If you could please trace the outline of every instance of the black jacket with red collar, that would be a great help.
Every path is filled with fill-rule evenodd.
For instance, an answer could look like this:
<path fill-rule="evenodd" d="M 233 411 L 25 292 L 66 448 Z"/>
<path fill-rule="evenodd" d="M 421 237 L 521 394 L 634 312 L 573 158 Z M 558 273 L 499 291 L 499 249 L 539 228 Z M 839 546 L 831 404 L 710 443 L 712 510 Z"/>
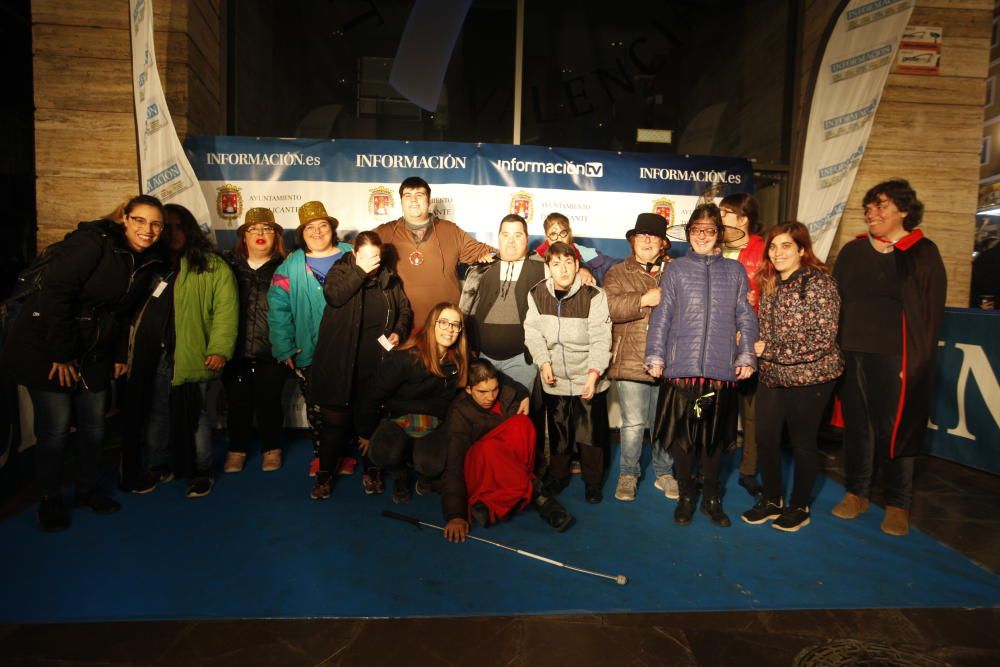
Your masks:
<path fill-rule="evenodd" d="M 900 326 L 901 382 L 889 457 L 914 456 L 921 453 L 926 435 L 934 380 L 934 359 L 947 291 L 947 274 L 937 246 L 916 229 L 895 243 L 894 252 L 901 293 L 903 316 Z M 851 291 L 864 289 L 864 285 L 853 285 L 850 276 L 850 267 L 854 254 L 866 249 L 863 244 L 869 244 L 868 234 L 862 234 L 843 248 L 837 258 L 834 274 L 837 279 L 843 299 L 850 298 Z"/>

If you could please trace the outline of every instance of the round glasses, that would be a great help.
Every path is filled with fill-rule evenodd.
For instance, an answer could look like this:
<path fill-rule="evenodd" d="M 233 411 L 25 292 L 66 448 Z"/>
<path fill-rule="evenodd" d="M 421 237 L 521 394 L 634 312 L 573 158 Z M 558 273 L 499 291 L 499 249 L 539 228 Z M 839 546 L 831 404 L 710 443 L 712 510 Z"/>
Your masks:
<path fill-rule="evenodd" d="M 553 231 L 547 234 L 547 237 L 549 240 L 554 242 L 561 241 L 569 237 L 569 230 L 563 230 L 561 231 Z"/>
<path fill-rule="evenodd" d="M 454 322 L 444 319 L 438 319 L 436 323 L 439 330 L 444 331 L 461 332 L 463 328 L 462 322 Z"/>
<path fill-rule="evenodd" d="M 142 217 L 127 215 L 125 216 L 134 222 L 139 227 L 148 227 L 155 232 L 161 232 L 164 228 L 164 223 L 161 221 L 149 221 Z"/>

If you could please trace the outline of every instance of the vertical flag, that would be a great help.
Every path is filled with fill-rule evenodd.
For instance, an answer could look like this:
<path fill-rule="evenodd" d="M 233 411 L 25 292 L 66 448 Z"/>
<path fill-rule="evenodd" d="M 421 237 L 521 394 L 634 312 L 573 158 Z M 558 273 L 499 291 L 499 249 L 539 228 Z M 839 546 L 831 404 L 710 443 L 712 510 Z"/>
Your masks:
<path fill-rule="evenodd" d="M 207 233 L 212 233 L 208 206 L 193 170 L 183 150 L 168 110 L 157 68 L 154 47 L 154 33 L 152 0 L 130 0 L 130 19 L 133 90 L 141 193 L 157 197 L 164 203 L 180 204 L 189 209 Z"/>
<path fill-rule="evenodd" d="M 797 219 L 809 226 L 815 254 L 824 261 L 833 242 L 870 134 L 873 120 L 902 35 L 912 13 L 914 0 L 851 0 L 838 18 L 825 48 L 815 84 L 807 125 L 798 202 Z"/>

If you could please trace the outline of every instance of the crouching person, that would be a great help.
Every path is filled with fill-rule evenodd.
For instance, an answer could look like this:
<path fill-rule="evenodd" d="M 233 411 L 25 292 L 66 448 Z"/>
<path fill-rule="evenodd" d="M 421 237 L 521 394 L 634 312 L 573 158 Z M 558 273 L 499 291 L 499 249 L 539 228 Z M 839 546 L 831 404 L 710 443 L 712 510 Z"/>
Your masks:
<path fill-rule="evenodd" d="M 570 474 L 570 460 L 574 448 L 578 448 L 587 503 L 599 503 L 603 498 L 602 487 L 609 436 L 607 405 L 608 380 L 605 376 L 611 357 L 612 328 L 606 295 L 600 288 L 581 284 L 578 261 L 572 247 L 558 241 L 551 245 L 545 257 L 552 277 L 540 282 L 529 291 L 528 309 L 525 321 L 525 344 L 537 364 L 542 382 L 550 448 L 549 474 L 545 485 L 556 495 L 568 485 Z"/>
<path fill-rule="evenodd" d="M 529 398 L 525 388 L 499 373 L 489 361 L 477 360 L 470 364 L 467 386 L 453 401 L 443 427 L 449 439 L 448 455 L 441 481 L 442 506 L 446 522 L 443 536 L 451 542 L 463 542 L 469 532 L 470 518 L 484 527 L 506 519 L 532 502 L 544 520 L 559 533 L 567 528 L 572 518 L 562 505 L 543 490 L 541 483 L 533 474 L 535 454 L 535 428 L 528 414 Z"/>

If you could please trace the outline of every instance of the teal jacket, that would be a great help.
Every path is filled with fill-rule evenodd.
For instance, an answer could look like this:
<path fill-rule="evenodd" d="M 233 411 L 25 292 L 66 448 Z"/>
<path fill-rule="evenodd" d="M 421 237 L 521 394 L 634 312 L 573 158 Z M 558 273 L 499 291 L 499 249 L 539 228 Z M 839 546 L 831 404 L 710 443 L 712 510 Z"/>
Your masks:
<path fill-rule="evenodd" d="M 174 289 L 175 338 L 173 385 L 206 381 L 216 378 L 222 371 L 210 371 L 205 366 L 205 358 L 209 355 L 219 355 L 228 360 L 232 358 L 236 343 L 239 320 L 239 300 L 237 284 L 232 271 L 222 258 L 214 254 L 208 254 L 208 270 L 200 274 L 190 271 L 187 258 L 182 258 Z"/>
<path fill-rule="evenodd" d="M 290 254 L 275 272 L 268 293 L 269 310 L 268 315 L 269 335 L 273 357 L 281 363 L 292 357 L 297 369 L 311 366 L 318 337 L 319 328 L 326 305 L 323 289 L 306 264 L 304 251 L 300 249 Z M 338 261 L 354 248 L 349 243 L 341 243 L 337 245 L 341 252 Z"/>

